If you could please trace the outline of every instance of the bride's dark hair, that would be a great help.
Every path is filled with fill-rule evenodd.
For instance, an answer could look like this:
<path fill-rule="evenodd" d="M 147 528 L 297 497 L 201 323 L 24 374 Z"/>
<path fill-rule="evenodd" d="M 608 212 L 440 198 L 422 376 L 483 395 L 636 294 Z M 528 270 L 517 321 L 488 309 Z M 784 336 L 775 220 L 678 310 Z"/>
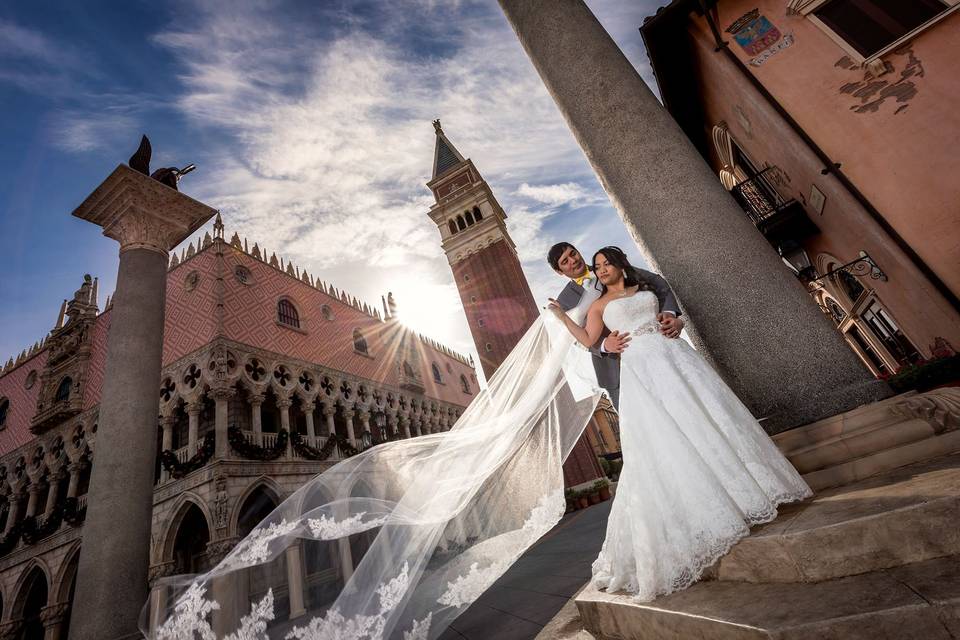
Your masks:
<path fill-rule="evenodd" d="M 622 269 L 624 272 L 624 283 L 625 287 L 639 286 L 638 291 L 650 291 L 652 289 L 648 282 L 644 280 L 638 271 L 629 261 L 625 253 L 619 247 L 613 246 L 606 246 L 597 251 L 592 258 L 590 270 L 596 273 L 596 261 L 598 256 L 602 254 L 613 267 Z M 594 286 L 600 289 L 602 295 L 607 292 L 607 287 L 600 282 L 598 277 Z"/>

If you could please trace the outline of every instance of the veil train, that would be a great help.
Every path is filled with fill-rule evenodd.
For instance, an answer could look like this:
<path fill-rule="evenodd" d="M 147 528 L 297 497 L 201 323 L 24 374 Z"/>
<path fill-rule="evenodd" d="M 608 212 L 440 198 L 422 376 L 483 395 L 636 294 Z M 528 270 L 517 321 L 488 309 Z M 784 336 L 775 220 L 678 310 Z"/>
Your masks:
<path fill-rule="evenodd" d="M 336 464 L 301 487 L 274 510 L 218 564 L 203 575 L 167 577 L 159 580 L 141 614 L 140 629 L 150 640 L 260 640 L 280 638 L 298 640 L 424 640 L 436 638 L 527 549 L 558 522 L 564 511 L 562 464 L 592 416 L 601 395 L 593 377 L 588 355 L 547 311 L 532 326 L 450 431 L 381 444 Z M 287 602 L 290 609 L 302 614 L 289 621 L 275 611 L 280 596 L 271 589 L 251 603 L 250 585 L 263 566 L 286 553 L 316 553 L 316 545 L 348 545 L 364 532 L 373 541 L 335 595 L 319 596 L 304 588 L 305 602 Z M 583 305 L 570 313 L 575 317 L 586 313 Z"/>

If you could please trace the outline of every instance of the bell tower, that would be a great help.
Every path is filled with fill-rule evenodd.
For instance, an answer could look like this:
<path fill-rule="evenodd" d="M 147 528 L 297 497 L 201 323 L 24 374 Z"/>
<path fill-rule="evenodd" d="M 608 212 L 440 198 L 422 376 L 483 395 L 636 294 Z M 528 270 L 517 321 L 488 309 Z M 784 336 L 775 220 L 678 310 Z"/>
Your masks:
<path fill-rule="evenodd" d="M 522 270 L 515 247 L 505 225 L 506 215 L 487 184 L 469 158 L 464 158 L 443 132 L 437 119 L 434 124 L 436 140 L 431 181 L 427 183 L 436 200 L 428 213 L 440 230 L 443 248 L 450 263 L 485 376 L 489 379 L 540 313 Z"/>
<path fill-rule="evenodd" d="M 539 315 L 539 310 L 522 270 L 515 246 L 506 228 L 506 214 L 470 159 L 463 156 L 449 140 L 437 119 L 434 124 L 436 140 L 431 181 L 427 183 L 436 200 L 428 213 L 440 230 L 443 248 L 450 264 L 485 375 L 489 379 Z M 573 448 L 563 466 L 566 487 L 582 486 L 604 475 L 585 433 Z"/>

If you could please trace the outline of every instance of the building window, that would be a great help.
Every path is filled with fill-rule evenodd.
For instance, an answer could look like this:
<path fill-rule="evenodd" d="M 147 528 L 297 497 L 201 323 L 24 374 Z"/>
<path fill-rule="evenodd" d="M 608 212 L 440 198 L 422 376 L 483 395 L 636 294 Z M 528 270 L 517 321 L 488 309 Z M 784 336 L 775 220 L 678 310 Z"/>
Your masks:
<path fill-rule="evenodd" d="M 465 375 L 461 374 L 460 379 L 462 389 L 464 393 L 469 394 L 471 393 L 470 385 Z"/>
<path fill-rule="evenodd" d="M 473 211 L 474 217 L 474 219 L 478 222 L 482 220 L 483 218 L 481 211 L 478 207 L 474 207 Z"/>
<path fill-rule="evenodd" d="M 474 219 L 471 211 L 466 211 L 465 213 L 465 217 L 468 226 L 474 224 Z"/>
<path fill-rule="evenodd" d="M 488 342 L 486 343 L 485 344 L 485 351 L 489 353 L 490 352 L 493 350 L 492 344 Z"/>
<path fill-rule="evenodd" d="M 187 292 L 192 291 L 196 288 L 199 283 L 200 277 L 199 273 L 195 270 L 189 273 L 185 278 L 184 283 L 184 287 Z"/>
<path fill-rule="evenodd" d="M 252 283 L 252 274 L 249 269 L 241 265 L 237 265 L 234 271 L 234 274 L 237 281 L 243 284 L 247 284 L 248 285 Z"/>
<path fill-rule="evenodd" d="M 481 328 L 485 326 L 485 321 L 483 317 L 478 317 L 477 320 L 478 327 L 482 327 Z"/>
<path fill-rule="evenodd" d="M 457 226 L 459 230 L 464 230 L 467 226 L 462 216 L 458 216 L 457 219 Z"/>
<path fill-rule="evenodd" d="M 453 374 L 453 369 L 452 365 L 448 362 L 446 365 L 446 369 L 449 374 Z"/>
<path fill-rule="evenodd" d="M 333 321 L 334 317 L 331 307 L 325 304 L 321 306 L 321 314 L 325 321 Z"/>
<path fill-rule="evenodd" d="M 846 271 L 840 271 L 835 276 L 842 289 L 849 299 L 851 305 L 855 305 L 865 290 L 863 286 L 855 276 Z"/>
<path fill-rule="evenodd" d="M 836 301 L 828 298 L 826 301 L 826 306 L 836 325 L 840 325 L 846 317 L 846 313 L 844 311 Z"/>
<path fill-rule="evenodd" d="M 431 367 L 434 380 L 437 383 L 442 383 L 441 371 L 439 367 L 436 363 L 432 363 Z"/>
<path fill-rule="evenodd" d="M 477 297 L 475 296 L 470 296 L 470 300 L 471 304 L 475 304 L 477 301 Z"/>
<path fill-rule="evenodd" d="M 353 331 L 353 343 L 355 351 L 365 354 L 368 354 L 368 346 L 366 340 L 359 328 L 355 328 Z"/>
<path fill-rule="evenodd" d="M 855 350 L 868 360 L 874 370 L 876 375 L 882 375 L 888 372 L 886 365 L 874 349 L 864 338 L 859 329 L 856 325 L 852 325 L 845 333 L 851 339 L 855 346 Z"/>
<path fill-rule="evenodd" d="M 456 224 L 454 220 L 449 220 L 448 222 L 450 233 L 453 234 L 457 233 L 458 229 Z"/>
<path fill-rule="evenodd" d="M 819 20 L 864 58 L 873 56 L 944 11 L 948 6 L 940 0 L 912 0 L 906 3 L 902 0 L 831 0 L 816 8 L 813 13 Z"/>
<path fill-rule="evenodd" d="M 278 319 L 280 323 L 296 328 L 300 328 L 299 314 L 294 305 L 288 299 L 281 299 L 278 303 Z"/>
<path fill-rule="evenodd" d="M 402 366 L 404 375 L 410 378 L 415 378 L 415 373 L 412 367 L 409 362 L 405 360 Z"/>
<path fill-rule="evenodd" d="M 72 386 L 72 380 L 68 375 L 61 380 L 58 386 L 55 396 L 55 401 L 58 402 L 69 400 Z"/>
<path fill-rule="evenodd" d="M 26 390 L 32 389 L 36 382 L 37 378 L 37 374 L 36 370 L 31 370 L 24 382 L 24 386 Z"/>
<path fill-rule="evenodd" d="M 921 361 L 922 357 L 916 348 L 902 332 L 887 312 L 876 300 L 872 300 L 859 315 L 870 330 L 882 345 L 897 362 L 901 366 Z"/>
<path fill-rule="evenodd" d="M 0 400 L 0 429 L 4 429 L 6 427 L 6 423 L 10 404 L 8 399 L 4 398 Z"/>

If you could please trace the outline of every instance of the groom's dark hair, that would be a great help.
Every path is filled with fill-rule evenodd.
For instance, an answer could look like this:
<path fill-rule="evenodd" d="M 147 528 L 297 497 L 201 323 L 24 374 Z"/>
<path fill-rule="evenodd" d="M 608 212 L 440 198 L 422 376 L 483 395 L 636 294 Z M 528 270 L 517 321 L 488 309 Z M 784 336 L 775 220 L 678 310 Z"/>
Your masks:
<path fill-rule="evenodd" d="M 551 247 L 547 255 L 547 260 L 550 265 L 555 271 L 559 271 L 559 261 L 562 255 L 568 248 L 576 250 L 576 249 L 570 242 L 559 242 Z"/>

